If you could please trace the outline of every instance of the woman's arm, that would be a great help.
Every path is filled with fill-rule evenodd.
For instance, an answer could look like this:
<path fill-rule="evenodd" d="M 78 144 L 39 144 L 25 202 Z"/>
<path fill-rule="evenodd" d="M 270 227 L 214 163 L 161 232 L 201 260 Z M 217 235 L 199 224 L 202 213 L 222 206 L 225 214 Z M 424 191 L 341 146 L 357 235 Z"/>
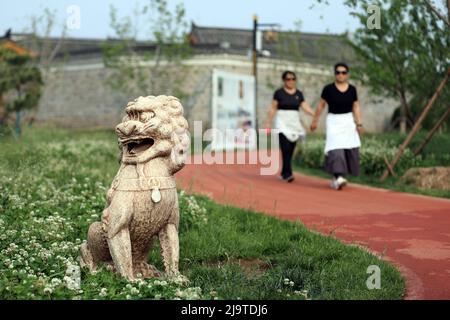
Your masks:
<path fill-rule="evenodd" d="M 278 106 L 278 102 L 277 100 L 273 100 L 270 108 L 268 113 L 268 117 L 265 123 L 265 128 L 270 128 L 272 125 L 273 119 L 276 113 Z"/>
<path fill-rule="evenodd" d="M 326 102 L 322 97 L 319 102 L 315 113 L 313 117 L 313 120 L 310 127 L 311 131 L 315 131 L 317 128 L 318 122 L 320 118 L 322 112 L 326 105 Z"/>
<path fill-rule="evenodd" d="M 300 109 L 303 109 L 308 115 L 313 116 L 314 116 L 315 113 L 314 112 L 309 104 L 305 101 L 303 101 L 300 106 Z"/>
<path fill-rule="evenodd" d="M 355 122 L 356 123 L 358 132 L 361 134 L 363 133 L 362 121 L 361 114 L 361 109 L 359 101 L 355 101 L 353 104 L 353 114 Z"/>

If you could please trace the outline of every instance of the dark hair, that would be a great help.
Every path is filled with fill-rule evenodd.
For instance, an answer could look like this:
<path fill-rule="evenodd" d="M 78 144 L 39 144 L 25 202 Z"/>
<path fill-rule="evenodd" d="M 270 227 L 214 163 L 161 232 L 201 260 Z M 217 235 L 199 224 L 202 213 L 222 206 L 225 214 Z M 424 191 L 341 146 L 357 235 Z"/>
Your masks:
<path fill-rule="evenodd" d="M 344 67 L 347 71 L 348 73 L 349 71 L 349 67 L 346 63 L 342 62 L 338 62 L 340 63 L 336 63 L 334 67 L 334 71 L 335 71 L 339 68 L 337 67 Z"/>
<path fill-rule="evenodd" d="M 289 71 L 284 71 L 282 75 L 282 80 L 285 80 L 289 74 L 295 77 L 296 79 L 296 74 L 292 71 L 287 70 Z"/>

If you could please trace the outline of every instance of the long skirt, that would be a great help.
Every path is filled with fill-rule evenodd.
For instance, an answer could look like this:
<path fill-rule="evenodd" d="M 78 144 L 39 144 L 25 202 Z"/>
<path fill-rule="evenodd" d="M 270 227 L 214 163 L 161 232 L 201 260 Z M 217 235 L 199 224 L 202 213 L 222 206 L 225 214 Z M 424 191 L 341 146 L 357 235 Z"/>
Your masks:
<path fill-rule="evenodd" d="M 333 175 L 336 174 L 340 174 L 344 175 L 349 174 L 356 176 L 358 176 L 360 172 L 360 167 L 359 163 L 360 161 L 359 152 L 359 148 L 354 148 L 350 149 L 337 149 L 328 151 L 325 157 L 325 171 Z"/>

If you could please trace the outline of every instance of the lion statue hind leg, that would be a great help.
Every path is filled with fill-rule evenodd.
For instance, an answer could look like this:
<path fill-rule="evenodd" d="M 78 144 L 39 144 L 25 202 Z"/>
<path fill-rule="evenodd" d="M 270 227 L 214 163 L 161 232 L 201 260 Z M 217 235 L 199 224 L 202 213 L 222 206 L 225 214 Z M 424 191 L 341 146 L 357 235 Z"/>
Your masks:
<path fill-rule="evenodd" d="M 98 263 L 103 262 L 111 262 L 112 260 L 111 254 L 110 254 L 105 232 L 102 227 L 102 222 L 93 222 L 90 227 L 88 233 L 87 241 L 82 244 L 80 250 L 80 255 L 79 259 L 82 266 L 88 267 L 90 271 L 94 273 L 97 271 Z"/>

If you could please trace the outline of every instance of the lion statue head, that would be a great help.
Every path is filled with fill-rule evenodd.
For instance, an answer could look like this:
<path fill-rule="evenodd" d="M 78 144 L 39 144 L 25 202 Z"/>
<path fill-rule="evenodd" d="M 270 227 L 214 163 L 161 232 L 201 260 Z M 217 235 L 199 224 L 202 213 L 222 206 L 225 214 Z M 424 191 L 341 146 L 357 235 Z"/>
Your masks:
<path fill-rule="evenodd" d="M 125 110 L 126 114 L 121 123 L 116 126 L 116 131 L 122 152 L 121 161 L 126 164 L 137 164 L 147 162 L 156 157 L 170 157 L 173 167 L 173 172 L 180 170 L 185 163 L 187 153 L 190 143 L 187 120 L 183 117 L 183 106 L 177 97 L 161 95 L 155 96 L 140 97 L 128 103 Z"/>

